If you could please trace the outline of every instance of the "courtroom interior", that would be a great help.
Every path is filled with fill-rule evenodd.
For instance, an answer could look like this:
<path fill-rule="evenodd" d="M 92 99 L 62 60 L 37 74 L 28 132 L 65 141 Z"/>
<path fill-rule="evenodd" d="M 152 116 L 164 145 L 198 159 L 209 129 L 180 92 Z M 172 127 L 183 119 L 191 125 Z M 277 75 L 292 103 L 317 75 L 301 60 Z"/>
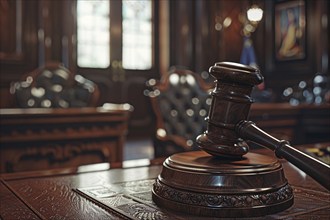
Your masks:
<path fill-rule="evenodd" d="M 71 0 L 0 0 L 0 197 L 0 219 L 16 219 L 23 216 L 33 219 L 202 219 L 225 217 L 286 218 L 295 219 L 328 218 L 330 213 L 329 189 L 330 163 L 330 76 L 329 72 L 330 50 L 330 2 L 326 0 Z"/>

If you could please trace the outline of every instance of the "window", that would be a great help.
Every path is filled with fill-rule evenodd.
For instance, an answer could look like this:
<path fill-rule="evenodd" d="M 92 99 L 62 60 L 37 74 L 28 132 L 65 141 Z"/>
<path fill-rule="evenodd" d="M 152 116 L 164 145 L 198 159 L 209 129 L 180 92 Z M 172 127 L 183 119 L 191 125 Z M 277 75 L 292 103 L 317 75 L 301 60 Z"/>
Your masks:
<path fill-rule="evenodd" d="M 152 13 L 151 1 L 131 1 L 127 0 L 123 2 L 123 69 L 150 69 L 152 64 L 152 28 L 151 11 Z"/>
<path fill-rule="evenodd" d="M 92 0 L 94 1 L 79 0 L 77 3 L 77 58 L 78 66 L 82 67 L 101 68 L 105 68 L 109 67 L 110 63 L 110 32 L 109 11 L 110 9 L 108 0 Z"/>
<path fill-rule="evenodd" d="M 110 7 L 120 7 L 121 15 L 121 25 L 122 29 L 121 36 L 121 51 L 115 51 L 121 54 L 122 67 L 125 69 L 140 70 L 150 69 L 152 66 L 152 32 L 152 25 L 153 21 L 152 14 L 152 0 L 141 0 L 137 1 L 127 0 L 122 0 L 122 4 L 118 4 L 118 1 L 100 0 L 87 1 L 85 0 L 77 0 L 77 62 L 79 67 L 92 68 L 108 68 L 116 56 L 111 53 L 111 46 L 115 43 L 112 39 L 111 33 L 110 19 L 116 20 L 119 19 L 111 16 Z"/>

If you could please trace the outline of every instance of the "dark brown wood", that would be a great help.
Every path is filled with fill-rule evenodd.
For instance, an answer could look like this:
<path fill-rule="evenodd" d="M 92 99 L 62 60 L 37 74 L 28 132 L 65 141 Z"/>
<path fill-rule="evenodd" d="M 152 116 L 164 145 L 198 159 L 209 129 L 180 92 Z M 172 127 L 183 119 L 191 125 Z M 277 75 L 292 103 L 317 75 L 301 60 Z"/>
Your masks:
<path fill-rule="evenodd" d="M 37 21 L 38 13 L 38 1 L 14 1 L 6 0 L 0 2 L 0 45 L 0 64 L 1 68 L 0 73 L 0 106 L 3 108 L 10 107 L 11 102 L 9 90 L 10 82 L 14 80 L 18 80 L 21 75 L 22 74 L 37 67 L 38 63 L 38 25 Z"/>
<path fill-rule="evenodd" d="M 162 171 L 153 187 L 153 201 L 162 207 L 199 216 L 247 217 L 258 216 L 275 213 L 289 208 L 293 203 L 293 195 L 291 186 L 287 184 L 282 168 L 277 160 L 271 157 L 265 158 L 260 155 L 255 155 L 248 153 L 249 147 L 235 131 L 235 127 L 238 122 L 247 118 L 250 110 L 250 106 L 253 101 L 251 97 L 252 88 L 263 81 L 263 77 L 257 68 L 230 62 L 219 62 L 210 68 L 210 73 L 216 80 L 216 86 L 212 93 L 212 102 L 207 121 L 207 131 L 197 137 L 196 142 L 204 152 L 181 153 L 171 156 L 164 162 Z"/>
<path fill-rule="evenodd" d="M 287 182 L 281 164 L 276 158 L 254 153 L 248 153 L 239 160 L 220 159 L 201 151 L 174 154 L 164 162 L 162 171 L 153 187 L 153 200 L 160 206 L 173 210 L 199 216 L 224 217 L 246 217 L 261 216 L 282 211 L 293 205 L 293 191 L 291 187 Z"/>
<path fill-rule="evenodd" d="M 212 93 L 212 104 L 209 112 L 207 132 L 199 136 L 196 141 L 200 148 L 209 153 L 216 156 L 236 157 L 240 157 L 248 152 L 248 147 L 237 135 L 234 130 L 235 125 L 240 121 L 245 119 L 248 117 L 250 106 L 253 101 L 250 96 L 253 86 L 263 82 L 263 77 L 258 69 L 244 65 L 230 62 L 219 62 L 210 68 L 210 73 L 216 80 L 216 86 Z"/>
<path fill-rule="evenodd" d="M 190 1 L 171 1 L 173 10 L 167 11 L 164 7 L 156 8 L 155 15 L 159 15 L 158 10 L 168 15 L 173 21 L 169 25 L 167 19 L 155 19 L 155 69 L 150 70 L 149 75 L 142 77 L 146 80 L 159 75 L 159 55 L 172 60 L 169 65 L 165 65 L 165 69 L 170 65 L 184 65 L 197 73 L 207 71 L 208 67 L 217 61 L 224 60 L 239 61 L 243 45 L 241 32 L 242 26 L 239 20 L 239 15 L 247 9 L 251 2 L 247 0 L 212 0 L 205 1 L 199 0 L 192 4 Z M 50 0 L 51 4 L 40 4 L 46 0 L 30 1 L 20 1 L 0 0 L 3 5 L 10 4 L 9 17 L 5 6 L 1 7 L 1 45 L 12 45 L 16 40 L 15 35 L 18 30 L 22 30 L 22 56 L 16 53 L 13 57 L 9 54 L 8 59 L 1 60 L 1 75 L 0 106 L 5 107 L 10 107 L 8 95 L 9 86 L 11 81 L 16 80 L 24 73 L 38 67 L 38 58 L 42 56 L 38 51 L 38 30 L 42 31 L 46 27 L 51 27 L 50 32 L 45 32 L 45 36 L 52 38 L 50 48 L 53 60 L 62 61 L 67 59 L 59 55 L 59 52 L 68 50 L 67 55 L 69 62 L 68 68 L 73 71 L 76 66 L 75 30 L 76 14 L 74 8 L 76 1 L 54 1 Z M 314 40 L 308 39 L 313 47 L 308 51 L 308 55 L 316 64 L 312 70 L 305 68 L 301 69 L 300 63 L 295 61 L 289 66 L 284 62 L 279 66 L 285 66 L 277 71 L 272 71 L 277 65 L 272 64 L 273 42 L 272 38 L 274 17 L 273 9 L 274 1 L 254 0 L 264 11 L 264 16 L 257 29 L 252 36 L 258 64 L 265 76 L 266 86 L 274 91 L 279 101 L 283 90 L 289 85 L 296 85 L 302 80 L 309 80 L 318 72 L 329 73 L 328 66 L 323 63 L 329 63 L 329 38 L 329 0 L 312 1 L 307 10 L 306 17 L 311 35 Z M 144 122 L 145 127 L 137 129 L 140 131 L 150 127 L 152 123 L 148 109 L 150 106 L 146 100 L 138 100 L 137 94 L 142 94 L 143 88 L 137 92 L 136 86 L 143 87 L 143 80 L 132 79 L 130 85 L 126 88 L 132 90 L 124 101 L 131 103 L 132 100 L 139 105 L 138 109 L 134 114 L 135 122 L 140 124 Z M 103 102 L 109 102 L 117 97 L 118 90 L 113 87 L 110 70 L 106 69 L 99 73 L 94 69 L 86 69 L 83 73 L 86 77 L 102 85 Z M 21 2 L 23 7 L 22 16 L 22 27 L 16 26 L 15 11 L 15 2 Z M 226 16 L 232 18 L 232 25 L 219 31 L 214 28 L 219 17 L 221 23 Z M 163 47 L 169 50 L 169 55 L 158 48 L 158 39 L 162 42 L 169 42 Z M 159 35 L 158 27 L 169 27 L 169 31 Z M 192 36 L 188 41 L 180 34 L 188 29 L 188 34 Z M 147 71 L 140 71 L 129 74 L 133 77 L 143 74 Z M 51 18 L 45 19 L 42 15 L 48 14 Z M 67 50 L 65 44 L 66 40 L 69 44 Z M 9 34 L 14 36 L 10 38 L 5 36 Z M 63 40 L 63 45 L 58 47 Z M 42 5 L 50 7 L 48 8 L 42 7 Z M 113 98 L 110 94 L 116 94 Z"/>
<path fill-rule="evenodd" d="M 318 105 L 314 104 L 302 104 L 295 106 L 291 105 L 288 103 L 253 103 L 251 106 L 248 120 L 253 121 L 260 128 L 276 138 L 287 140 L 294 145 L 309 144 L 330 141 L 330 129 L 329 131 L 330 123 L 330 104 L 326 103 Z"/>
<path fill-rule="evenodd" d="M 287 140 L 294 144 L 295 144 L 302 139 L 301 136 L 296 136 L 299 132 L 297 131 L 299 123 L 301 112 L 304 106 L 293 106 L 288 103 L 255 103 L 251 105 L 249 116 L 248 119 L 254 122 L 261 128 L 270 134 L 279 138 Z M 329 108 L 330 111 L 330 105 Z"/>
<path fill-rule="evenodd" d="M 198 217 L 186 214 L 167 211 L 153 204 L 151 200 L 151 194 L 152 184 L 157 176 L 162 170 L 162 166 L 156 166 L 120 169 L 100 170 L 95 169 L 88 172 L 78 172 L 78 168 L 7 174 L 1 175 L 0 196 L 1 200 L 0 205 L 0 217 L 5 220 L 20 219 L 135 219 L 139 216 L 153 216 L 157 219 L 209 219 L 211 218 Z M 295 198 L 292 208 L 286 210 L 272 215 L 267 215 L 260 218 L 262 219 L 328 219 L 330 209 L 329 192 L 307 175 L 293 167 L 292 164 L 285 160 L 280 160 L 286 177 L 292 187 Z M 94 203 L 87 199 L 82 195 L 75 192 L 77 188 L 96 187 L 97 186 L 110 186 L 112 190 L 117 191 L 118 194 L 102 199 L 110 208 L 106 209 L 100 208 L 99 203 Z M 274 153 L 267 149 L 261 149 L 253 152 L 262 155 L 271 155 Z M 115 208 L 125 214 L 120 215 L 114 210 Z M 314 147 L 314 144 L 300 148 L 310 147 Z M 134 198 L 134 200 L 127 200 L 127 198 Z M 149 211 L 153 208 L 152 212 Z"/>
<path fill-rule="evenodd" d="M 249 140 L 256 142 L 264 146 L 269 148 L 274 151 L 278 157 L 282 157 L 286 159 L 312 177 L 322 185 L 330 191 L 330 166 L 290 146 L 288 141 L 283 140 L 279 140 L 273 137 L 262 130 L 256 126 L 253 122 L 249 121 L 240 121 L 236 127 L 236 131 L 240 137 Z"/>
<path fill-rule="evenodd" d="M 258 69 L 240 64 L 228 62 L 217 63 L 210 68 L 210 74 L 216 78 L 216 86 L 212 93 L 212 103 L 209 113 L 207 131 L 195 139 L 201 149 L 207 152 L 191 152 L 172 155 L 164 162 L 162 171 L 153 187 L 153 201 L 162 207 L 199 216 L 249 217 L 275 213 L 289 208 L 293 202 L 293 195 L 291 186 L 287 184 L 282 168 L 276 165 L 277 161 L 274 156 L 270 157 L 248 153 L 249 148 L 245 141 L 250 139 L 255 142 L 273 146 L 278 154 L 283 156 L 296 164 L 327 188 L 329 181 L 328 173 L 329 167 L 310 157 L 303 158 L 294 148 L 286 146 L 287 142 L 277 140 L 254 129 L 248 129 L 252 123 L 244 123 L 249 114 L 250 106 L 253 101 L 250 96 L 253 86 L 262 82 L 263 78 Z"/>
<path fill-rule="evenodd" d="M 0 172 L 12 172 L 77 166 L 85 164 L 105 162 L 116 162 L 121 163 L 123 159 L 123 146 L 126 139 L 128 118 L 132 109 L 130 105 L 117 105 L 113 104 L 102 107 L 92 108 L 46 109 L 41 108 L 23 109 L 0 109 L 1 116 L 0 161 Z"/>

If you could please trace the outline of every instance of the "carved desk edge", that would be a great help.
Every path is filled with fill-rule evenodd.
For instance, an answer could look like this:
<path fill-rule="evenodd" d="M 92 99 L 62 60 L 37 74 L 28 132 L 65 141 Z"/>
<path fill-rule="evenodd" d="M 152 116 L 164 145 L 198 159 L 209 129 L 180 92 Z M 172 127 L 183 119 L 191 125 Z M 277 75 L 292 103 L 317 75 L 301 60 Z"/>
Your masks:
<path fill-rule="evenodd" d="M 78 165 L 104 161 L 115 162 L 121 162 L 123 157 L 123 147 L 127 130 L 129 117 L 133 107 L 128 104 L 114 104 L 108 103 L 100 107 L 73 108 L 65 109 L 46 109 L 42 108 L 32 109 L 0 109 L 1 121 L 1 136 L 0 140 L 1 146 L 1 172 L 10 172 L 22 170 L 19 165 L 28 158 L 39 158 L 47 159 L 48 163 L 46 169 L 57 167 L 66 167 L 69 165 Z M 79 155 L 90 155 L 95 159 L 85 156 L 78 159 Z"/>

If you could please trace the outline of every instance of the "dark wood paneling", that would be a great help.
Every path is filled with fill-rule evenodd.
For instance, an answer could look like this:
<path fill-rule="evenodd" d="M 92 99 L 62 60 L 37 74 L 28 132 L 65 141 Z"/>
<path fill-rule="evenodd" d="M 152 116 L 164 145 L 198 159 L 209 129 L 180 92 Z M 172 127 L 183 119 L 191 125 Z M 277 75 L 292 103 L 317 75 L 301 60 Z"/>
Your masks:
<path fill-rule="evenodd" d="M 45 61 L 50 60 L 63 62 L 69 69 L 76 73 L 76 50 L 75 39 L 76 35 L 75 0 L 60 1 L 44 0 L 31 0 L 27 1 L 13 0 L 0 0 L 1 39 L 0 50 L 0 62 L 1 66 L 0 81 L 0 107 L 10 107 L 9 92 L 10 82 L 19 79 L 21 75 L 36 68 Z M 230 61 L 239 62 L 243 44 L 241 31 L 242 25 L 238 19 L 238 15 L 245 12 L 251 2 L 247 0 L 199 0 L 193 1 L 181 0 L 179 1 L 169 1 L 169 34 L 160 36 L 158 32 L 160 23 L 159 24 L 158 11 L 163 9 L 158 6 L 158 1 L 154 1 L 155 11 L 155 53 L 154 68 L 145 74 L 145 79 L 159 77 L 159 53 L 159 38 L 169 38 L 169 66 L 176 65 L 184 66 L 193 71 L 199 73 L 207 71 L 210 66 L 219 61 Z M 313 76 L 318 72 L 329 74 L 329 5 L 328 0 L 306 1 L 307 9 L 308 43 L 309 41 L 307 62 L 294 62 L 289 65 L 273 63 L 272 47 L 273 43 L 274 1 L 257 0 L 253 1 L 264 9 L 264 18 L 259 24 L 257 29 L 252 36 L 258 63 L 262 73 L 265 77 L 265 87 L 272 89 L 277 97 L 276 101 L 280 101 L 281 92 L 286 86 L 296 84 L 303 79 L 311 81 Z M 118 91 L 128 87 L 121 83 L 117 83 L 115 87 L 111 82 L 112 76 L 109 69 L 102 73 L 94 69 L 87 69 L 77 72 L 99 84 L 103 91 L 100 103 L 113 101 L 120 102 L 124 98 L 122 94 L 118 95 Z M 232 23 L 228 28 L 217 31 L 214 26 L 218 15 L 222 20 L 227 16 L 231 17 Z M 128 78 L 138 72 L 131 73 L 127 71 L 126 79 L 131 83 L 136 77 Z M 134 89 L 134 93 L 128 95 L 129 99 L 135 100 L 138 94 L 144 97 Z M 149 106 L 139 105 L 139 111 L 148 112 Z M 136 83 L 142 89 L 140 78 Z M 114 94 L 116 98 L 110 98 Z"/>
<path fill-rule="evenodd" d="M 5 0 L 0 2 L 1 36 L 0 58 L 1 72 L 1 86 L 8 86 L 8 82 L 13 79 L 17 79 L 18 76 L 24 72 L 34 68 L 37 66 L 37 24 L 38 6 L 37 1 L 7 1 Z"/>
<path fill-rule="evenodd" d="M 192 67 L 193 65 L 194 58 L 193 54 L 194 50 L 193 46 L 194 40 L 193 36 L 194 36 L 193 30 L 194 24 L 194 18 L 193 13 L 195 4 L 194 1 L 170 1 L 170 46 L 170 65 L 179 65 L 188 67 Z"/>
<path fill-rule="evenodd" d="M 191 70 L 198 72 L 208 71 L 208 68 L 216 62 L 225 61 L 239 62 L 243 44 L 243 36 L 241 31 L 243 26 L 239 19 L 239 15 L 244 12 L 248 5 L 248 1 L 234 0 L 229 1 L 227 0 L 220 1 L 212 0 L 206 1 L 199 0 L 195 1 L 170 1 L 170 65 L 184 66 Z M 222 23 L 226 17 L 230 17 L 232 21 L 231 25 L 225 29 L 224 25 L 221 29 L 214 28 L 217 22 Z"/>
<path fill-rule="evenodd" d="M 54 1 L 48 0 L 40 1 L 38 0 L 24 1 L 17 0 L 9 1 L 4 0 L 0 2 L 1 33 L 0 62 L 1 68 L 0 79 L 0 96 L 1 100 L 0 107 L 11 107 L 10 103 L 9 87 L 11 82 L 19 80 L 22 75 L 42 65 L 47 61 L 67 61 L 63 64 L 69 64 L 69 59 L 73 57 L 72 44 L 72 32 L 65 31 L 67 51 L 63 51 L 62 45 L 63 43 L 63 30 L 67 22 L 71 25 L 72 17 L 71 8 L 73 1 Z M 64 18 L 69 21 L 64 22 Z M 73 30 L 72 25 L 70 30 Z"/>
<path fill-rule="evenodd" d="M 287 87 L 297 85 L 300 81 L 304 80 L 311 83 L 314 76 L 318 73 L 329 74 L 328 63 L 329 63 L 328 58 L 329 53 L 327 40 L 329 35 L 329 31 L 328 27 L 322 27 L 322 20 L 327 18 L 329 11 L 327 5 L 330 4 L 326 1 L 320 0 L 318 1 L 305 1 L 306 11 L 306 57 L 300 60 L 284 61 L 276 61 L 274 49 L 274 7 L 277 1 L 265 1 L 265 29 L 264 38 L 268 40 L 263 41 L 265 46 L 264 58 L 265 56 L 264 66 L 262 66 L 262 70 L 265 76 L 266 83 L 268 87 L 272 88 L 277 95 L 277 100 L 280 101 L 280 97 L 283 90 Z"/>
<path fill-rule="evenodd" d="M 1 68 L 0 75 L 0 107 L 9 107 L 11 102 L 9 91 L 9 86 L 11 81 L 19 79 L 20 76 L 26 72 L 31 70 L 37 67 L 38 57 L 37 45 L 38 37 L 38 29 L 37 25 L 38 15 L 38 6 L 37 1 L 16 1 L 4 0 L 0 2 L 0 19 L 1 23 L 0 28 L 1 39 L 0 48 L 0 64 Z"/>
<path fill-rule="evenodd" d="M 210 66 L 219 61 L 228 61 L 239 62 L 243 44 L 242 25 L 238 18 L 239 14 L 244 14 L 251 4 L 250 1 L 231 0 L 211 1 L 170 1 L 170 65 L 177 65 L 184 66 L 196 72 L 207 71 Z M 256 53 L 257 63 L 265 77 L 265 82 L 266 88 L 272 89 L 275 93 L 276 101 L 281 101 L 281 94 L 284 88 L 288 86 L 296 85 L 302 80 L 311 82 L 316 73 L 330 74 L 329 73 L 329 4 L 326 0 L 310 1 L 305 1 L 306 5 L 307 35 L 307 55 L 306 59 L 288 62 L 275 62 L 274 53 L 274 6 L 277 1 L 268 1 L 258 0 L 253 2 L 261 7 L 264 11 L 264 16 L 252 36 L 254 47 Z M 228 16 L 232 19 L 232 24 L 228 27 L 218 31 L 214 29 L 216 17 L 223 19 Z"/>

